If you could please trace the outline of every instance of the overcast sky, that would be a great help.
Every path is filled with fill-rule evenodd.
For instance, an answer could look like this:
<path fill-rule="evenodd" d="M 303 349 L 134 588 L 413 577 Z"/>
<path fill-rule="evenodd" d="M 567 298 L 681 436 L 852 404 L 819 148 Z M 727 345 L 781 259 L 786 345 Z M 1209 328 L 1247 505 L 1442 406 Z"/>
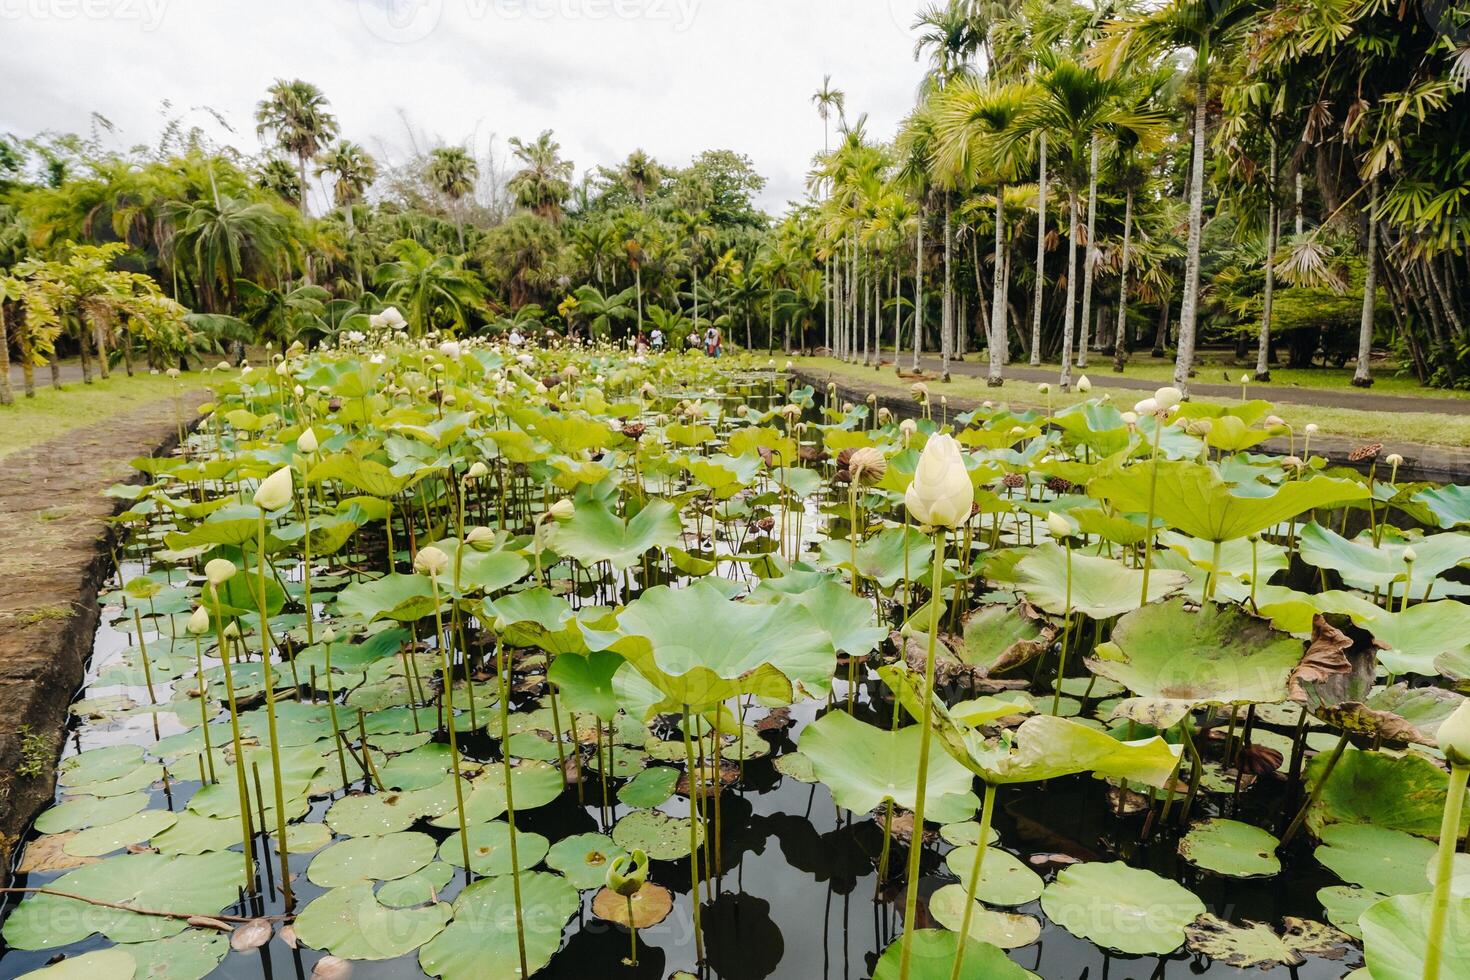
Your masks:
<path fill-rule="evenodd" d="M 639 146 L 666 163 L 681 165 L 705 148 L 729 148 L 748 154 L 770 183 L 760 203 L 774 213 L 802 194 L 805 174 L 824 134 L 810 99 L 827 73 L 847 93 L 849 116 L 870 113 L 870 133 L 887 137 L 911 105 L 923 69 L 913 61 L 911 24 L 921 0 L 0 0 L 0 130 L 28 136 L 45 130 L 86 132 L 94 110 L 116 123 L 119 148 L 157 139 L 164 99 L 176 109 L 207 105 L 223 114 L 235 132 L 222 131 L 201 112 L 188 116 L 222 140 L 256 152 L 253 108 L 273 78 L 304 78 L 323 88 L 347 136 L 388 157 L 405 155 L 408 141 L 404 118 L 431 141 L 473 144 L 482 156 L 491 135 L 528 137 L 551 127 L 579 170 L 615 163 Z"/>

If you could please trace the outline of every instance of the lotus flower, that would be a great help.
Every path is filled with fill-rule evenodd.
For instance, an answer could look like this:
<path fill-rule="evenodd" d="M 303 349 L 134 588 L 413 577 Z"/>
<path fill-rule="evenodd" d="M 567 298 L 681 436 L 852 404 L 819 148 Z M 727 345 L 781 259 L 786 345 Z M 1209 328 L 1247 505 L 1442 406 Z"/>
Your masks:
<path fill-rule="evenodd" d="M 905 496 L 906 507 L 918 522 L 927 526 L 955 528 L 969 518 L 974 501 L 974 490 L 958 444 L 951 436 L 942 433 L 931 438 L 922 452 L 914 478 Z"/>
<path fill-rule="evenodd" d="M 229 560 L 221 558 L 215 558 L 206 563 L 204 571 L 206 578 L 211 585 L 218 586 L 232 578 L 237 572 L 237 566 Z"/>
<path fill-rule="evenodd" d="M 437 547 L 427 546 L 418 551 L 414 559 L 414 568 L 416 572 L 430 576 L 436 576 L 442 573 L 449 565 L 450 560 L 447 554 Z"/>
<path fill-rule="evenodd" d="M 562 498 L 550 506 L 549 513 L 552 518 L 559 521 L 570 520 L 575 514 L 575 505 L 570 499 Z"/>
<path fill-rule="evenodd" d="M 210 627 L 210 621 L 208 613 L 204 606 L 198 606 L 190 616 L 186 627 L 188 632 L 192 635 L 198 636 L 207 633 Z"/>
<path fill-rule="evenodd" d="M 297 443 L 297 447 L 303 454 L 310 455 L 314 454 L 318 451 L 319 445 L 318 439 L 311 428 L 307 428 L 299 437 Z"/>
<path fill-rule="evenodd" d="M 263 481 L 258 488 L 253 499 L 255 505 L 265 511 L 278 510 L 291 502 L 293 493 L 293 482 L 290 467 L 282 467 Z"/>

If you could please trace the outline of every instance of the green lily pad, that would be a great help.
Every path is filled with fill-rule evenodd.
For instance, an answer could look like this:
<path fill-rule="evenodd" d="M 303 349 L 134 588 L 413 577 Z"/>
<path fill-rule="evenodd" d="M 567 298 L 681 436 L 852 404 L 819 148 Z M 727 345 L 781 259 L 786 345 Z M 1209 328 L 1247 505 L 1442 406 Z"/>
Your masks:
<path fill-rule="evenodd" d="M 612 837 L 616 844 L 627 852 L 642 850 L 655 860 L 670 861 L 687 857 L 690 852 L 690 821 L 688 817 L 676 818 L 658 810 L 637 810 L 622 817 L 614 827 Z M 695 825 L 696 842 L 703 842 L 704 826 Z"/>
<path fill-rule="evenodd" d="M 191 929 L 176 936 L 146 943 L 132 944 L 117 948 L 125 949 L 133 955 L 137 965 L 134 976 L 139 980 L 199 980 L 213 973 L 230 949 L 229 937 L 218 932 L 196 929 Z M 102 980 L 101 976 L 95 976 L 90 980 Z"/>
<path fill-rule="evenodd" d="M 901 807 L 912 810 L 916 802 L 918 761 L 922 731 L 915 725 L 892 731 L 866 724 L 843 712 L 833 710 L 808 726 L 800 737 L 801 752 L 810 760 L 819 779 L 828 786 L 837 804 L 856 813 L 867 813 L 888 799 Z M 969 818 L 980 808 L 971 787 L 973 777 L 969 770 L 944 753 L 930 753 L 925 818 L 941 824 L 957 822 Z"/>
<path fill-rule="evenodd" d="M 1069 606 L 1067 588 L 1068 555 L 1064 549 L 1052 543 L 1047 543 L 1028 550 L 1014 568 L 1014 586 L 1034 604 L 1053 615 L 1062 615 L 1068 611 L 1084 614 L 1094 619 L 1107 619 L 1138 608 L 1143 582 L 1143 570 L 1128 567 L 1117 560 L 1074 552 L 1071 556 L 1071 589 Z M 1154 602 L 1187 584 L 1187 576 L 1178 572 L 1155 569 L 1149 579 L 1148 602 Z"/>
<path fill-rule="evenodd" d="M 132 954 L 124 947 L 113 947 L 68 957 L 60 962 L 26 973 L 21 977 L 37 980 L 132 980 L 136 976 L 137 964 Z"/>
<path fill-rule="evenodd" d="M 1290 673 L 1303 657 L 1301 640 L 1274 631 L 1267 621 L 1256 619 L 1232 606 L 1206 605 L 1196 613 L 1189 610 L 1181 598 L 1131 611 L 1117 622 L 1110 642 L 1100 644 L 1086 665 L 1096 673 L 1120 683 L 1139 696 L 1122 702 L 1113 714 L 1161 729 L 1173 726 L 1192 709 L 1205 705 L 1271 703 L 1285 700 Z"/>
<path fill-rule="evenodd" d="M 142 810 L 115 823 L 91 828 L 80 832 L 65 845 L 66 852 L 75 856 L 94 857 L 105 855 L 131 844 L 146 841 L 169 828 L 176 822 L 178 814 L 165 810 Z"/>
<path fill-rule="evenodd" d="M 784 753 L 776 758 L 774 762 L 775 769 L 783 775 L 801 782 L 814 783 L 819 781 L 812 763 L 809 757 L 798 751 Z"/>
<path fill-rule="evenodd" d="M 511 767 L 512 792 L 517 813 L 528 811 L 553 802 L 564 791 L 564 778 L 556 766 L 537 761 L 524 761 Z M 464 795 L 465 818 L 468 824 L 486 823 L 506 813 L 505 771 L 502 765 L 491 766 L 470 782 L 470 790 Z M 443 828 L 459 828 L 458 815 L 452 808 L 430 822 L 435 826 Z"/>
<path fill-rule="evenodd" d="M 419 820 L 428 817 L 439 817 L 457 807 L 452 778 L 447 778 L 437 786 L 415 791 L 348 795 L 332 804 L 325 816 L 326 823 L 337 833 L 357 837 L 392 833 L 406 830 Z"/>
<path fill-rule="evenodd" d="M 972 820 L 957 823 L 947 824 L 941 827 L 939 831 L 941 839 L 954 846 L 961 847 L 978 843 L 980 826 L 978 821 Z M 993 827 L 989 830 L 987 844 L 992 845 L 1000 841 L 1000 833 Z"/>
<path fill-rule="evenodd" d="M 39 833 L 52 834 L 111 824 L 142 811 L 149 803 L 149 796 L 142 792 L 104 798 L 89 796 L 77 796 L 52 806 L 37 817 L 35 827 Z"/>
<path fill-rule="evenodd" d="M 90 783 L 107 782 L 132 773 L 144 761 L 144 750 L 140 745 L 120 744 L 85 751 L 62 760 L 58 769 L 57 780 L 62 786 L 74 788 L 83 787 Z M 79 791 L 90 792 L 84 789 Z"/>
<path fill-rule="evenodd" d="M 516 904 L 511 877 L 480 880 L 466 888 L 454 901 L 453 922 L 419 952 L 419 964 L 426 974 L 446 980 L 481 980 L 488 977 L 515 977 L 519 975 Z M 563 877 L 539 871 L 519 875 L 522 917 L 528 968 L 533 974 L 547 964 L 561 947 L 563 927 L 581 904 L 578 890 Z"/>
<path fill-rule="evenodd" d="M 162 854 L 195 855 L 222 850 L 241 843 L 242 833 L 241 820 L 237 817 L 225 818 L 209 817 L 186 810 L 176 813 L 177 819 L 170 827 L 153 838 L 152 843 Z"/>
<path fill-rule="evenodd" d="M 354 838 L 337 843 L 318 854 L 308 866 L 307 876 L 313 883 L 326 888 L 345 887 L 375 880 L 390 880 L 407 876 L 423 868 L 433 859 L 436 848 L 435 841 L 425 833 L 403 832 L 374 837 Z"/>
<path fill-rule="evenodd" d="M 1014 949 L 1034 943 L 1040 936 L 1040 922 L 1032 916 L 992 911 L 976 900 L 969 925 L 969 935 L 971 939 L 996 946 L 1002 949 Z M 951 884 L 940 888 L 929 897 L 928 908 L 933 919 L 949 929 L 958 931 L 963 924 L 964 905 L 968 901 L 965 885 Z"/>
<path fill-rule="evenodd" d="M 617 797 L 620 802 L 628 806 L 641 809 L 651 809 L 660 805 L 671 797 L 680 777 L 680 771 L 667 766 L 655 766 L 641 771 L 628 783 L 618 790 Z"/>
<path fill-rule="evenodd" d="M 394 909 L 383 906 L 375 896 L 371 883 L 361 883 L 330 889 L 304 907 L 294 922 L 297 939 L 304 944 L 348 960 L 383 960 L 396 958 L 417 949 L 441 933 L 451 916 L 450 905 L 439 903 L 422 908 Z"/>
<path fill-rule="evenodd" d="M 1426 874 L 1427 863 L 1433 859 L 1437 849 L 1433 842 L 1404 832 L 1365 824 L 1334 824 L 1324 828 L 1321 835 L 1322 843 L 1314 852 L 1317 860 L 1348 883 L 1387 895 L 1410 894 L 1429 891 L 1432 885 Z"/>
<path fill-rule="evenodd" d="M 977 900 L 994 905 L 1019 906 L 1034 901 L 1041 896 L 1044 888 L 1044 880 L 1021 860 L 1008 852 L 992 846 L 985 855 L 976 894 Z M 974 843 L 954 848 L 946 857 L 947 868 L 957 877 L 964 888 L 968 888 L 976 852 Z M 985 939 L 1005 948 L 1012 948 L 994 939 Z M 947 825 L 951 827 L 968 825 Z"/>
<path fill-rule="evenodd" d="M 467 830 L 471 868 L 476 874 L 486 876 L 508 875 L 517 866 L 524 870 L 538 865 L 548 852 L 549 841 L 542 835 L 519 829 L 515 835 L 517 863 L 513 865 L 511 857 L 511 837 L 509 824 L 503 821 L 492 821 L 488 823 L 469 826 Z M 439 848 L 439 859 L 458 867 L 463 867 L 464 858 L 460 832 L 456 831 L 447 838 Z"/>
<path fill-rule="evenodd" d="M 1354 938 L 1362 940 L 1362 932 L 1359 922 L 1361 915 L 1370 907 L 1388 896 L 1367 889 L 1340 885 L 1325 887 L 1317 891 L 1316 896 L 1330 923 Z"/>
<path fill-rule="evenodd" d="M 287 851 L 294 854 L 306 854 L 320 850 L 332 842 L 332 832 L 325 824 L 312 822 L 288 824 L 286 831 Z"/>
<path fill-rule="evenodd" d="M 1358 750 L 1349 746 L 1339 760 L 1317 801 L 1308 812 L 1308 828 L 1320 838 L 1325 827 L 1332 823 L 1364 823 L 1429 838 L 1438 838 L 1448 786 L 1448 773 L 1427 759 L 1411 754 L 1395 756 L 1380 752 Z M 1327 754 L 1315 756 L 1307 767 L 1307 781 L 1314 786 L 1325 770 Z M 1470 830 L 1470 808 L 1466 808 L 1459 827 L 1460 837 Z"/>
<path fill-rule="evenodd" d="M 1275 836 L 1260 828 L 1237 821 L 1217 818 L 1197 822 L 1179 842 L 1179 853 L 1188 862 L 1207 871 L 1235 878 L 1267 877 L 1280 873 L 1281 866 L 1275 852 L 1280 843 Z"/>
<path fill-rule="evenodd" d="M 605 884 L 607 871 L 613 860 L 628 853 L 608 836 L 596 833 L 585 833 L 562 839 L 551 847 L 546 857 L 547 866 L 563 874 L 577 888 L 585 890 L 600 887 Z"/>
<path fill-rule="evenodd" d="M 1340 960 L 1351 942 L 1350 937 L 1324 924 L 1292 917 L 1285 918 L 1283 932 L 1279 934 L 1266 924 L 1248 921 L 1238 926 L 1206 913 L 1186 928 L 1189 950 L 1241 969 L 1304 965 L 1310 955 Z"/>
<path fill-rule="evenodd" d="M 1042 907 L 1047 916 L 1073 934 L 1112 950 L 1138 955 L 1159 955 L 1171 953 L 1186 941 L 1185 928 L 1207 910 L 1202 901 L 1182 886 L 1148 871 L 1132 868 L 1119 862 L 1103 863 L 1092 862 L 1064 868 L 1042 894 Z"/>
<path fill-rule="evenodd" d="M 973 611 L 965 619 L 962 642 L 954 652 L 962 662 L 979 669 L 987 676 L 1007 671 L 1026 663 L 1045 652 L 1054 633 L 1050 626 L 1025 604 L 1015 607 L 1003 604 L 993 604 Z"/>
<path fill-rule="evenodd" d="M 244 885 L 241 855 L 227 851 L 196 856 L 169 856 L 148 853 L 118 855 L 71 871 L 48 885 L 53 889 L 113 903 L 151 909 L 182 910 L 209 915 L 236 901 L 238 889 Z M 116 942 L 142 942 L 176 935 L 188 927 L 183 920 L 155 917 L 81 902 L 48 894 L 29 896 L 10 913 L 2 930 L 6 942 L 19 949 L 54 949 L 99 933 Z"/>
<path fill-rule="evenodd" d="M 1401 895 L 1383 899 L 1363 913 L 1359 921 L 1363 934 L 1366 965 L 1374 980 L 1421 980 L 1425 975 L 1424 959 L 1427 948 L 1432 894 Z M 1441 946 L 1440 977 L 1445 978 L 1470 976 L 1470 899 L 1450 898 Z"/>
<path fill-rule="evenodd" d="M 913 932 L 909 980 L 951 980 L 953 966 L 961 939 L 955 931 L 922 929 Z M 1039 980 L 1037 975 L 1012 962 L 1000 948 L 971 939 L 965 939 L 966 949 L 960 980 Z M 883 953 L 873 973 L 873 980 L 901 980 L 901 940 L 892 943 Z"/>
<path fill-rule="evenodd" d="M 383 883 L 377 891 L 378 902 L 392 908 L 407 908 L 432 902 L 431 896 L 444 888 L 454 878 L 455 870 L 451 864 L 436 860 L 411 875 Z"/>
<path fill-rule="evenodd" d="M 659 499 L 651 502 L 630 520 L 625 521 L 613 514 L 599 502 L 579 505 L 571 519 L 559 525 L 553 540 L 553 546 L 559 554 L 573 558 L 587 567 L 606 561 L 618 572 L 636 565 L 644 553 L 655 547 L 670 547 L 680 543 L 681 527 L 677 511 L 672 503 Z"/>

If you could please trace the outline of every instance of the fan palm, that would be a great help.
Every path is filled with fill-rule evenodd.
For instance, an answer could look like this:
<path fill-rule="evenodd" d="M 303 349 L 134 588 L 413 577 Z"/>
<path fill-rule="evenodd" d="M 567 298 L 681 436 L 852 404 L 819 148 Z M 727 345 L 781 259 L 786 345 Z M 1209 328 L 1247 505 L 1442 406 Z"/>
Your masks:
<path fill-rule="evenodd" d="M 461 258 L 434 254 L 413 240 L 400 240 L 388 248 L 392 260 L 378 267 L 373 279 L 385 302 L 404 310 L 411 335 L 418 336 L 435 329 L 464 329 L 468 327 L 470 315 L 480 310 L 483 300 L 483 288 L 478 278 L 463 267 Z"/>
<path fill-rule="evenodd" d="M 447 198 L 454 213 L 457 234 L 461 253 L 465 250 L 465 241 L 461 203 L 464 198 L 473 192 L 479 173 L 478 164 L 463 146 L 448 146 L 432 149 L 426 170 L 426 178 L 432 187 Z"/>
<path fill-rule="evenodd" d="M 559 221 L 562 215 L 562 205 L 571 194 L 571 182 L 574 171 L 573 163 L 560 158 L 560 145 L 554 139 L 551 130 L 546 130 L 530 143 L 514 137 L 509 142 L 513 154 L 522 165 L 521 169 L 511 177 L 508 187 L 519 205 L 553 221 Z"/>
<path fill-rule="evenodd" d="M 277 79 L 268 90 L 267 97 L 258 104 L 256 111 L 257 130 L 260 135 L 271 134 L 279 148 L 295 157 L 298 165 L 297 172 L 301 193 L 298 203 L 303 217 L 307 216 L 307 165 L 338 132 L 338 121 L 328 109 L 328 100 L 319 88 L 305 81 Z"/>

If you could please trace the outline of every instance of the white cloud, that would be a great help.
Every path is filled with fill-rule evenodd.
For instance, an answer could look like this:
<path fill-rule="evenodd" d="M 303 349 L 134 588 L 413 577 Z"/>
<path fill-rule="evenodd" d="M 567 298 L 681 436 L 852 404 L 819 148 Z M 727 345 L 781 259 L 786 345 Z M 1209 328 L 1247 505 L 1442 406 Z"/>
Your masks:
<path fill-rule="evenodd" d="M 887 137 L 911 104 L 923 69 L 913 61 L 910 25 L 920 0 L 239 0 L 0 0 L 0 41 L 8 52 L 0 67 L 0 129 L 25 135 L 43 131 L 87 131 L 94 110 L 116 123 L 122 147 L 156 138 L 164 99 L 176 107 L 209 106 L 223 114 L 234 133 L 223 132 L 201 113 L 188 117 L 219 138 L 254 153 L 258 148 L 252 116 L 254 104 L 275 77 L 302 77 L 324 89 L 347 135 L 377 149 L 402 149 L 407 138 L 404 120 L 433 139 L 483 146 L 490 134 L 529 136 L 550 127 L 580 170 L 616 163 L 637 146 L 666 162 L 680 165 L 705 148 L 728 148 L 749 154 L 770 183 L 761 203 L 774 212 L 802 193 L 805 172 L 822 143 L 822 126 L 809 99 L 828 72 L 847 94 L 850 114 L 870 113 L 870 133 Z"/>

